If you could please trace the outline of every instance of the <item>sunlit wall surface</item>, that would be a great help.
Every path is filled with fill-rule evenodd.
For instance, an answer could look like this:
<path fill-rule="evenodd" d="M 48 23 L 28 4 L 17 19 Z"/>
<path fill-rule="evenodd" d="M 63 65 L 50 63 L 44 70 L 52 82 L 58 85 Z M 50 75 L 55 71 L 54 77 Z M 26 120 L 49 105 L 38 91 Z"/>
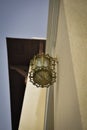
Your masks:
<path fill-rule="evenodd" d="M 74 0 L 72 1 L 68 0 L 64 0 L 65 13 L 66 17 L 67 24 L 69 36 L 71 52 L 73 64 L 74 72 L 75 76 L 76 86 L 78 98 L 79 105 L 81 117 L 83 128 L 83 130 L 87 130 L 87 0 Z"/>
<path fill-rule="evenodd" d="M 27 81 L 25 93 L 23 105 L 21 116 L 20 121 L 19 130 L 43 130 L 44 126 L 44 123 L 45 109 L 46 93 L 46 88 L 38 88 L 31 83 L 29 78 L 28 77 Z"/>

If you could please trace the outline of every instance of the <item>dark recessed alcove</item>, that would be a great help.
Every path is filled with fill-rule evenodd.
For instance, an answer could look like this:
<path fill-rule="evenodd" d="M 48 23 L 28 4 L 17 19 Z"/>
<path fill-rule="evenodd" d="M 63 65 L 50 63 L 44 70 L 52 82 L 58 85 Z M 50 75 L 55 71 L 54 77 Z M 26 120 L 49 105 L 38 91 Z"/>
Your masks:
<path fill-rule="evenodd" d="M 7 47 L 8 61 L 9 76 L 10 90 L 10 94 L 11 108 L 11 112 L 12 126 L 12 130 L 18 130 L 18 129 L 20 118 L 22 107 L 24 95 L 26 87 L 25 80 L 25 76 L 21 73 L 20 72 L 20 71 L 23 72 L 27 75 L 29 67 L 30 61 L 33 57 L 35 55 L 39 53 L 40 45 L 41 42 L 43 45 L 43 52 L 45 52 L 45 46 L 46 40 L 30 39 L 26 39 L 12 38 L 8 38 L 6 39 L 7 43 Z M 18 69 L 19 71 L 17 71 Z"/>

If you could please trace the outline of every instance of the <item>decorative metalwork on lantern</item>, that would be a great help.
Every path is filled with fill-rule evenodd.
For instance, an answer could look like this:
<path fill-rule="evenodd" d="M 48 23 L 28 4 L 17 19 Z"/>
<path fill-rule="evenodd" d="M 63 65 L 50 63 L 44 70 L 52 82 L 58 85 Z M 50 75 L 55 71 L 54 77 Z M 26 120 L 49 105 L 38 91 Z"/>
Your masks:
<path fill-rule="evenodd" d="M 30 63 L 31 67 L 31 71 L 29 73 L 30 81 L 35 85 L 38 87 L 43 87 L 41 88 L 48 87 L 53 84 L 56 80 L 56 76 L 55 67 L 56 62 L 55 58 L 50 57 L 47 53 L 46 56 L 43 52 L 42 54 L 39 54 L 33 57 L 35 58 L 31 60 L 31 65 Z"/>

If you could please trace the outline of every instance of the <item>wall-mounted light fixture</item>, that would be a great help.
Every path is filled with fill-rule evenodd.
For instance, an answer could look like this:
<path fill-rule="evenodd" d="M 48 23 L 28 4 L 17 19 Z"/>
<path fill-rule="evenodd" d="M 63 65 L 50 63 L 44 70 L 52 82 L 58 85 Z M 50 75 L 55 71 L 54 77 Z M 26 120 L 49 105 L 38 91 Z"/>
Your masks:
<path fill-rule="evenodd" d="M 30 80 L 35 86 L 45 88 L 43 87 L 48 87 L 53 84 L 56 80 L 56 76 L 55 67 L 56 62 L 55 58 L 53 58 L 47 54 L 45 54 L 40 51 L 40 53 L 38 55 L 34 56 L 34 57 L 31 61 L 30 65 L 31 67 L 31 71 L 29 72 L 29 76 Z"/>
<path fill-rule="evenodd" d="M 34 58 L 31 62 L 31 69 L 29 77 L 30 77 L 30 81 L 35 85 L 38 87 L 43 87 L 41 88 L 45 87 L 48 87 L 53 84 L 56 80 L 55 64 L 55 62 L 56 62 L 54 58 L 50 57 L 48 54 L 46 55 L 42 53 L 43 54 L 39 54 L 35 56 L 34 57 Z"/>

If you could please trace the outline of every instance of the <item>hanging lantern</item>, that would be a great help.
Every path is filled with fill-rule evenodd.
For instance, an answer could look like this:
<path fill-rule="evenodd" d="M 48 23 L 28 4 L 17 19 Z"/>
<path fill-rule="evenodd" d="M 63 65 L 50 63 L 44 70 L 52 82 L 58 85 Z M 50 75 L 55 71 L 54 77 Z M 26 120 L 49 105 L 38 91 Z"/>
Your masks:
<path fill-rule="evenodd" d="M 29 77 L 31 82 L 38 87 L 43 87 L 41 88 L 48 87 L 53 84 L 56 80 L 56 75 L 55 68 L 56 60 L 48 55 L 49 54 L 45 55 L 44 53 L 40 53 L 42 54 L 39 54 L 35 56 L 34 57 L 31 61 L 30 66 L 31 64 L 31 71 L 29 73 Z"/>

